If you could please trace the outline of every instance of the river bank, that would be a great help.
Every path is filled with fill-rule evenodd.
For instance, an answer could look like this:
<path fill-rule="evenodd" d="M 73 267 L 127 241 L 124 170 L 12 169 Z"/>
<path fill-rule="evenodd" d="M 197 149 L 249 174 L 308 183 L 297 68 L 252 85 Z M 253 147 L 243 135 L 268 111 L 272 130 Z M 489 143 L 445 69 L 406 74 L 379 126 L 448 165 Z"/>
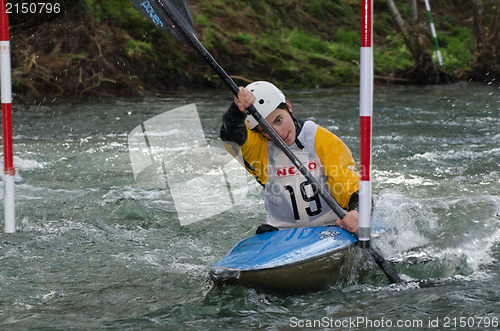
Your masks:
<path fill-rule="evenodd" d="M 14 95 L 19 100 L 44 102 L 63 97 L 87 97 L 165 95 L 178 90 L 195 90 L 211 88 L 222 88 L 222 84 L 212 71 L 194 51 L 163 32 L 156 29 L 126 0 L 99 1 L 79 0 L 60 15 L 25 21 L 14 15 L 11 33 Z M 234 3 L 230 0 L 211 2 L 202 0 L 188 1 L 193 15 L 194 23 L 199 39 L 238 84 L 260 79 L 271 80 L 285 88 L 302 87 L 310 88 L 323 87 L 357 86 L 359 82 L 359 3 L 351 1 L 329 2 L 320 0 L 309 3 L 283 1 Z M 434 14 L 440 18 L 437 22 L 445 68 L 456 80 L 494 81 L 498 73 L 492 73 L 487 77 L 477 77 L 468 65 L 474 60 L 475 42 L 467 16 L 450 3 L 437 3 Z M 382 3 L 374 2 L 375 75 L 378 83 L 412 84 L 411 80 L 394 76 L 395 70 L 412 66 L 413 62 L 402 37 L 395 30 L 390 16 Z M 434 48 L 422 6 L 422 33 L 432 54 Z"/>

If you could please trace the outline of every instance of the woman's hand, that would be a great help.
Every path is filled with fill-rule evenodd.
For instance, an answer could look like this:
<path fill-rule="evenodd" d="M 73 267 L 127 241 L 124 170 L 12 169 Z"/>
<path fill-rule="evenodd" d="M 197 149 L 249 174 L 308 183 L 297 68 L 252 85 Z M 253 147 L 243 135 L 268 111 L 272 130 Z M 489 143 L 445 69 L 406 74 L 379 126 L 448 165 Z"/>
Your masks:
<path fill-rule="evenodd" d="M 352 233 L 358 232 L 359 228 L 359 212 L 355 210 L 350 210 L 352 211 L 347 212 L 343 218 L 337 220 L 336 225 Z"/>
<path fill-rule="evenodd" d="M 247 112 L 246 108 L 250 107 L 254 102 L 255 101 L 255 97 L 252 93 L 251 91 L 246 88 L 242 87 L 239 87 L 238 97 L 235 97 L 234 100 L 235 103 L 238 107 L 240 111 L 246 114 Z"/>

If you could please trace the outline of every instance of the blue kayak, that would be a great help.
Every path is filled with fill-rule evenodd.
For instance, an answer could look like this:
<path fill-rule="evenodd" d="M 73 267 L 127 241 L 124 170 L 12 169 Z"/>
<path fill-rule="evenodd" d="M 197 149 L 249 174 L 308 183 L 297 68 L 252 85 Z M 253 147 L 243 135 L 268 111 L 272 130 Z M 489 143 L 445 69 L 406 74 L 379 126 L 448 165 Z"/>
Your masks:
<path fill-rule="evenodd" d="M 344 281 L 350 277 L 353 269 L 349 265 L 355 250 L 357 250 L 357 240 L 354 235 L 338 227 L 328 226 L 322 227 L 292 228 L 255 235 L 236 244 L 224 258 L 212 266 L 209 276 L 217 285 L 224 284 L 239 285 L 266 290 L 296 292 L 318 290 L 330 284 Z"/>

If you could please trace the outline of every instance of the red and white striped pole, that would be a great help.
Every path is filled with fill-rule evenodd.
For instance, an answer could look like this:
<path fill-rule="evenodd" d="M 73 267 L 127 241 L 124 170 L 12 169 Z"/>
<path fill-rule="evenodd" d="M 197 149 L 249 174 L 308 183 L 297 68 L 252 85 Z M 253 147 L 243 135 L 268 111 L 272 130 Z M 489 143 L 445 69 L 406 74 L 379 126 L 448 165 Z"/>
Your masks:
<path fill-rule="evenodd" d="M 371 199 L 371 179 L 370 175 L 371 171 L 372 127 L 372 123 L 371 119 L 373 104 L 373 66 L 372 33 L 373 29 L 372 24 L 372 0 L 361 0 L 361 38 L 360 61 L 360 189 L 359 193 L 360 197 L 360 204 L 359 227 L 358 238 L 360 247 L 369 247 L 371 235 L 371 210 L 372 206 Z"/>
<path fill-rule="evenodd" d="M 0 71 L 1 93 L 3 138 L 4 156 L 4 182 L 5 188 L 4 199 L 5 233 L 12 233 L 16 232 L 15 219 L 14 180 L 15 174 L 15 169 L 13 165 L 12 132 L 12 106 L 11 65 L 8 16 L 6 12 L 6 0 L 1 0 L 0 27 Z"/>

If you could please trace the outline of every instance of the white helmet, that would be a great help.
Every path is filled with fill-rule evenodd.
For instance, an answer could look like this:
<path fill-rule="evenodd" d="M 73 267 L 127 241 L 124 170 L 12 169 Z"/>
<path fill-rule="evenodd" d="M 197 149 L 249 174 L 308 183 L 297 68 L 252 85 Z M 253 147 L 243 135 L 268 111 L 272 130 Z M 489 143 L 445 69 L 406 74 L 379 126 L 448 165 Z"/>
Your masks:
<path fill-rule="evenodd" d="M 260 114 L 265 118 L 270 114 L 282 103 L 286 103 L 286 99 L 283 93 L 274 85 L 266 81 L 257 81 L 245 86 L 252 92 L 256 98 L 255 102 L 253 104 Z M 248 128 L 251 129 L 255 128 L 258 124 L 254 117 L 249 114 L 246 118 L 245 122 Z"/>

